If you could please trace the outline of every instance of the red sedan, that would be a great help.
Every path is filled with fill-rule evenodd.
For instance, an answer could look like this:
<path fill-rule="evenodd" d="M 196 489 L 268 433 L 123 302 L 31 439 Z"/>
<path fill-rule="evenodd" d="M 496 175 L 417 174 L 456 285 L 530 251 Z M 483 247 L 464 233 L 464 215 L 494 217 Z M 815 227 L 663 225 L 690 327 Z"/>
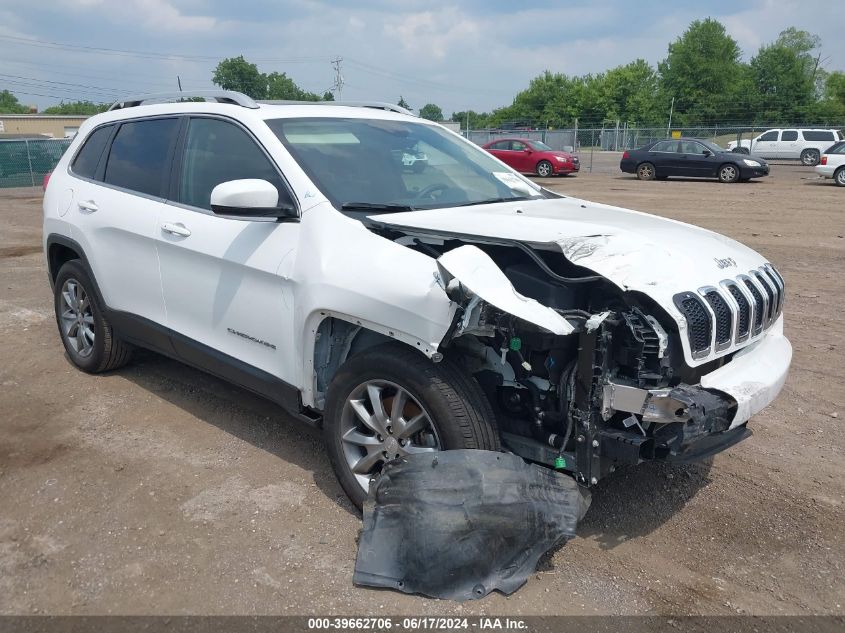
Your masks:
<path fill-rule="evenodd" d="M 496 140 L 481 146 L 487 151 L 521 173 L 533 173 L 545 178 L 556 174 L 570 174 L 578 172 L 580 168 L 580 163 L 578 158 L 567 152 L 554 150 L 544 143 L 534 140 L 513 138 Z"/>

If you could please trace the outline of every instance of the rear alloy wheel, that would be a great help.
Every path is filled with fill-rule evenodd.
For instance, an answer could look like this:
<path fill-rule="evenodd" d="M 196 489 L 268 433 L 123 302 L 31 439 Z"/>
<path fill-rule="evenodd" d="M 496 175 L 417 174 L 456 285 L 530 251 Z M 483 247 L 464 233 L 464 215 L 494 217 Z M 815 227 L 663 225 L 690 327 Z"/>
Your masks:
<path fill-rule="evenodd" d="M 652 180 L 656 178 L 656 170 L 654 165 L 650 163 L 643 163 L 637 167 L 637 175 L 638 179 L 647 181 Z"/>
<path fill-rule="evenodd" d="M 720 182 L 727 183 L 733 183 L 738 181 L 740 177 L 740 172 L 738 167 L 733 164 L 726 164 L 720 167 L 718 177 Z"/>
<path fill-rule="evenodd" d="M 807 149 L 802 152 L 800 156 L 802 164 L 806 166 L 814 166 L 818 164 L 820 160 L 820 154 L 818 150 L 814 149 Z"/>
<path fill-rule="evenodd" d="M 537 164 L 536 168 L 536 172 L 538 176 L 543 177 L 547 177 L 551 176 L 553 172 L 553 166 L 549 161 L 543 160 Z"/>
<path fill-rule="evenodd" d="M 326 448 L 338 480 L 352 502 L 360 509 L 367 496 L 370 482 L 388 461 L 409 455 L 456 449 L 499 450 L 499 441 L 492 409 L 478 383 L 460 367 L 447 358 L 436 364 L 414 349 L 402 344 L 385 344 L 367 350 L 347 361 L 337 372 L 329 388 L 323 423 Z"/>
<path fill-rule="evenodd" d="M 845 187 L 845 167 L 841 167 L 834 173 L 834 180 L 837 185 Z"/>
<path fill-rule="evenodd" d="M 56 318 L 61 339 L 70 360 L 79 368 L 90 373 L 97 373 L 116 369 L 127 363 L 131 355 L 131 347 L 116 337 L 93 291 L 94 285 L 85 267 L 77 260 L 71 260 L 61 267 L 56 277 L 54 289 L 54 303 Z"/>

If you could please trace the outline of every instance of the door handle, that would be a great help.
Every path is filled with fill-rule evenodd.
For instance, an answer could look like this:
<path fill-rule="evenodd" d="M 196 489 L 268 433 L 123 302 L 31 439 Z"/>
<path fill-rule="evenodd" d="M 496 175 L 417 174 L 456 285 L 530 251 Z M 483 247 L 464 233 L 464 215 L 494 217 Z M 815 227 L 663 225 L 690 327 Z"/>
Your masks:
<path fill-rule="evenodd" d="M 98 207 L 94 201 L 90 200 L 86 201 L 78 201 L 78 208 L 85 211 L 92 212 L 96 212 L 98 209 Z"/>
<path fill-rule="evenodd" d="M 191 231 L 184 226 L 183 224 L 179 223 L 166 223 L 161 226 L 162 231 L 174 235 L 182 237 L 187 237 L 191 235 Z"/>

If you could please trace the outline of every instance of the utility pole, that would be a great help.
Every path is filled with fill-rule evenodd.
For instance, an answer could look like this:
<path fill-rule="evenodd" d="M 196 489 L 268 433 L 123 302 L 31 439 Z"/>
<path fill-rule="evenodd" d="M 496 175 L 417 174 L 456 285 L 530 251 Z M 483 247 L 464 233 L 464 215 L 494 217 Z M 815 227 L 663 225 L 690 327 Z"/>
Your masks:
<path fill-rule="evenodd" d="M 667 135 L 665 136 L 669 137 L 671 133 L 671 125 L 673 113 L 675 97 L 673 95 L 670 108 L 668 127 L 667 125 Z"/>
<path fill-rule="evenodd" d="M 342 91 L 344 83 L 344 79 L 342 75 L 342 69 L 341 64 L 343 60 L 338 56 L 331 61 L 335 71 L 335 76 L 333 90 L 336 93 L 338 101 L 342 100 Z"/>
<path fill-rule="evenodd" d="M 178 74 L 177 76 L 177 83 L 179 91 L 180 92 L 182 92 L 182 88 L 180 76 Z"/>

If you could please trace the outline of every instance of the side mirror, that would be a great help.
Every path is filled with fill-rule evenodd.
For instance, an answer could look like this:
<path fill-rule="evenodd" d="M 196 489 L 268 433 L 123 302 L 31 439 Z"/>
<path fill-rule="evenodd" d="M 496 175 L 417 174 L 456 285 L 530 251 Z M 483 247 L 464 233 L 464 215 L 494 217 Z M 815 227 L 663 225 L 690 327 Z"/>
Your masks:
<path fill-rule="evenodd" d="M 266 180 L 258 179 L 240 179 L 221 183 L 214 187 L 211 193 L 210 200 L 211 209 L 216 214 L 241 219 L 264 218 L 289 219 L 297 217 L 295 206 L 288 204 L 279 204 L 279 193 L 275 186 Z"/>
<path fill-rule="evenodd" d="M 532 149 L 528 147 L 527 147 L 523 150 L 525 154 L 530 154 L 532 153 Z"/>
<path fill-rule="evenodd" d="M 703 155 L 707 157 L 715 155 L 713 153 L 713 152 L 708 149 L 706 149 L 702 151 Z"/>

